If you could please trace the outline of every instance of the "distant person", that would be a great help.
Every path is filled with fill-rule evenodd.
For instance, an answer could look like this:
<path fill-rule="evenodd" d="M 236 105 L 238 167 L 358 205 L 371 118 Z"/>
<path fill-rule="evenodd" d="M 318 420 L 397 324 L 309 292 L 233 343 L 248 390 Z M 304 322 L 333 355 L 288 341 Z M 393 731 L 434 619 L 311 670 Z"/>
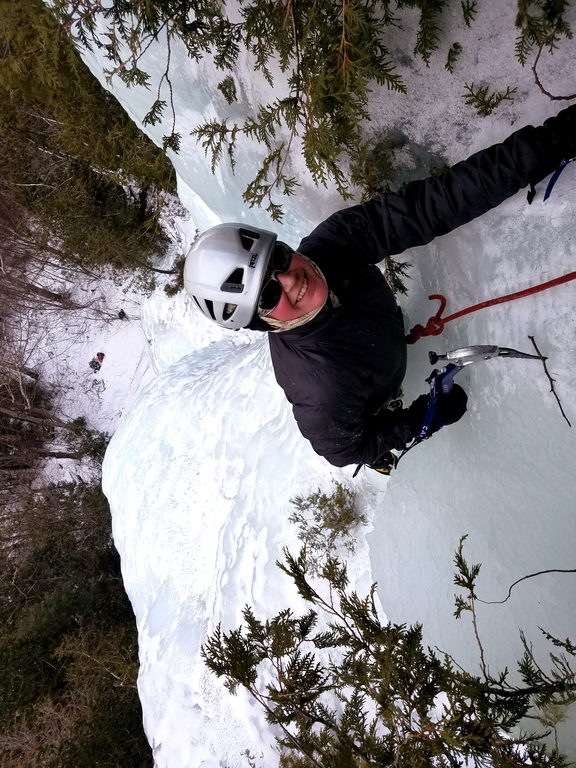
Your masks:
<path fill-rule="evenodd" d="M 421 395 L 407 408 L 387 408 L 398 395 L 406 368 L 406 343 L 402 315 L 390 288 L 375 263 L 410 248 L 423 245 L 492 209 L 521 188 L 536 183 L 576 155 L 576 104 L 545 121 L 542 127 L 523 127 L 505 140 L 458 163 L 441 176 L 410 183 L 394 193 L 381 193 L 367 202 L 338 211 L 321 223 L 293 250 L 272 232 L 242 224 L 220 224 L 199 236 L 187 256 L 184 271 L 184 286 L 204 315 L 225 328 L 267 331 L 275 376 L 291 405 L 298 427 L 315 451 L 334 465 L 365 464 L 387 475 L 391 465 L 390 449 L 402 450 L 418 435 L 425 418 L 429 396 Z M 460 419 L 466 411 L 467 396 L 461 387 L 455 384 L 451 393 L 441 398 L 431 432 Z"/>

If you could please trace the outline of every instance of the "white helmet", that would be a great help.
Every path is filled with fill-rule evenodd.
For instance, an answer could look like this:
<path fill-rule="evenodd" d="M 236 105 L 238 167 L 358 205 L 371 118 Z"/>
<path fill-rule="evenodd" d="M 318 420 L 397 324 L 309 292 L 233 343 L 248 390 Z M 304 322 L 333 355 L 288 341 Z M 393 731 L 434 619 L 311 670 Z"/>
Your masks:
<path fill-rule="evenodd" d="M 259 296 L 266 274 L 266 269 L 277 240 L 277 235 L 269 231 L 236 223 L 224 223 L 211 228 L 198 237 L 187 254 L 184 269 L 184 286 L 205 316 L 226 328 L 239 329 L 248 326 L 255 313 Z"/>

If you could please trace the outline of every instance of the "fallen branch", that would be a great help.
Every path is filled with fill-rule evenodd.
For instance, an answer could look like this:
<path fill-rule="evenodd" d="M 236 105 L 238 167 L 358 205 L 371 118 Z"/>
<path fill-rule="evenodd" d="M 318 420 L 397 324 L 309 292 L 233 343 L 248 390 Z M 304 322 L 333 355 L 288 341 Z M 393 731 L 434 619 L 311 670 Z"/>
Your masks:
<path fill-rule="evenodd" d="M 546 364 L 546 359 L 541 353 L 535 341 L 534 337 L 529 335 L 528 337 L 532 343 L 543 364 L 544 370 L 550 382 L 550 390 L 554 396 L 557 402 L 561 412 L 564 418 L 571 428 L 571 423 L 567 417 L 564 411 L 560 400 L 558 396 L 554 387 L 555 380 L 550 374 Z"/>
<path fill-rule="evenodd" d="M 571 95 L 563 96 L 558 96 L 554 95 L 545 89 L 541 81 L 537 72 L 537 67 L 544 45 L 543 43 L 539 49 L 532 67 L 532 72 L 533 72 L 536 84 L 542 93 L 548 97 L 553 100 L 571 100 L 576 98 L 576 93 Z"/>
<path fill-rule="evenodd" d="M 551 569 L 540 571 L 526 575 L 515 581 L 509 588 L 507 596 L 502 600 L 488 601 L 477 598 L 478 602 L 485 604 L 503 604 L 510 598 L 513 588 L 522 581 L 541 575 L 553 573 L 576 573 L 576 569 Z"/>

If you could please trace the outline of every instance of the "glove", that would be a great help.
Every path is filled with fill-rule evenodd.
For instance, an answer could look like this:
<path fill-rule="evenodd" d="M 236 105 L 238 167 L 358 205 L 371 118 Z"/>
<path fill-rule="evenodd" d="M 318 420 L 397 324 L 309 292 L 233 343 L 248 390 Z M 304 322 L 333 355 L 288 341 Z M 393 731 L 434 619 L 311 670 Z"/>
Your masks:
<path fill-rule="evenodd" d="M 467 409 L 467 395 L 461 386 L 454 384 L 450 393 L 441 396 L 436 406 L 437 413 L 442 423 L 437 428 L 441 426 L 455 423 L 464 415 Z"/>
<path fill-rule="evenodd" d="M 467 410 L 467 395 L 459 384 L 453 384 L 452 390 L 447 394 L 443 394 L 436 403 L 436 413 L 429 427 L 428 435 L 435 433 L 443 426 L 457 422 Z M 428 407 L 429 395 L 420 395 L 410 406 L 407 410 L 407 416 L 406 420 L 413 432 L 414 436 L 418 434 L 423 425 Z"/>
<path fill-rule="evenodd" d="M 576 105 L 572 105 L 558 113 L 557 115 L 546 120 L 543 125 L 550 133 L 552 148 L 558 152 L 559 161 L 573 159 L 576 155 Z"/>

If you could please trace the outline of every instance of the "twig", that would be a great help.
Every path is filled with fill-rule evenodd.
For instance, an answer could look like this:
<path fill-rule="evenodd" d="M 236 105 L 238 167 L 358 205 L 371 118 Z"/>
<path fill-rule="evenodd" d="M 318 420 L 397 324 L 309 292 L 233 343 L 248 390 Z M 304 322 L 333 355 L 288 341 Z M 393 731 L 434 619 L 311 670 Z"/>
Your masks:
<path fill-rule="evenodd" d="M 532 71 L 534 75 L 535 81 L 541 92 L 548 97 L 553 100 L 570 100 L 576 98 L 576 93 L 571 95 L 563 96 L 558 96 L 554 95 L 545 89 L 541 81 L 537 72 L 537 66 L 543 49 L 545 44 L 542 43 L 539 49 L 532 67 Z"/>
<path fill-rule="evenodd" d="M 166 36 L 167 52 L 166 69 L 163 78 L 165 78 L 168 85 L 170 97 L 170 103 L 172 114 L 172 123 L 171 134 L 175 134 L 176 118 L 176 114 L 175 110 L 173 88 L 169 73 L 171 61 L 171 45 L 170 30 L 168 26 L 166 26 Z"/>
<path fill-rule="evenodd" d="M 537 576 L 552 573 L 576 573 L 576 569 L 548 569 L 526 575 L 515 581 L 509 588 L 507 596 L 503 600 L 489 601 L 476 598 L 479 602 L 485 604 L 503 604 L 510 598 L 513 588 L 518 584 L 523 581 Z"/>
<path fill-rule="evenodd" d="M 470 601 L 471 605 L 472 621 L 473 630 L 480 654 L 480 664 L 483 675 L 487 679 L 489 675 L 485 657 L 484 647 L 480 638 L 477 621 L 477 617 L 474 603 L 477 598 L 472 598 Z"/>
<path fill-rule="evenodd" d="M 111 670 L 102 662 L 98 659 L 82 651 L 70 648 L 66 649 L 66 653 L 71 654 L 82 656 L 94 662 L 99 665 L 114 678 L 119 681 L 119 686 L 125 686 L 124 678 L 121 677 Z M 138 687 L 134 684 L 128 684 L 127 688 L 128 687 L 136 689 Z"/>
<path fill-rule="evenodd" d="M 561 412 L 564 418 L 571 428 L 571 423 L 567 417 L 563 409 L 562 404 L 555 390 L 554 385 L 555 380 L 550 374 L 546 364 L 546 358 L 542 354 L 539 349 L 535 341 L 534 337 L 529 335 L 528 337 L 532 343 L 543 364 L 544 370 L 550 382 L 550 390 L 554 396 L 557 402 Z"/>

